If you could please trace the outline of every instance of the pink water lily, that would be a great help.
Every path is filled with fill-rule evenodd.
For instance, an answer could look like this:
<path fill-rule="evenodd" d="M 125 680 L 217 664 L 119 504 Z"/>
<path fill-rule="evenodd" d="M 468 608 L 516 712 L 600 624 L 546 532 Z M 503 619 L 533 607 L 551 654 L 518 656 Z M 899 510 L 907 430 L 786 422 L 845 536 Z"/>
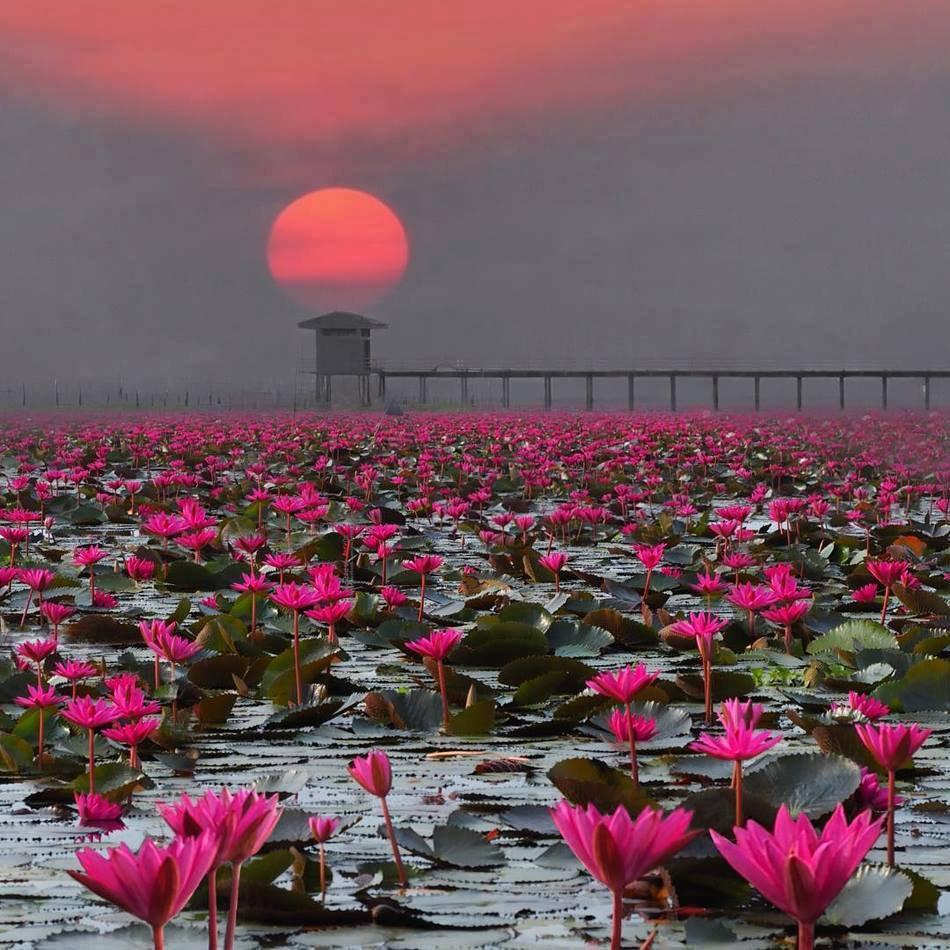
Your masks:
<path fill-rule="evenodd" d="M 819 833 L 804 813 L 793 819 L 785 805 L 779 808 L 772 833 L 752 820 L 743 828 L 735 828 L 736 841 L 732 842 L 714 830 L 709 831 L 714 843 L 727 862 L 772 904 L 796 920 L 799 929 L 798 950 L 813 950 L 815 923 L 843 888 L 880 835 L 882 820 L 873 818 L 870 811 L 862 812 L 849 824 L 840 804 Z"/>
<path fill-rule="evenodd" d="M 68 870 L 69 874 L 86 888 L 148 924 L 152 929 L 155 950 L 164 950 L 164 929 L 168 922 L 181 911 L 208 872 L 215 854 L 210 832 L 194 838 L 178 838 L 166 847 L 157 846 L 151 839 L 146 839 L 136 853 L 123 844 L 103 854 L 87 849 L 78 850 L 77 857 L 84 871 Z"/>
<path fill-rule="evenodd" d="M 552 819 L 567 844 L 590 873 L 610 890 L 613 900 L 613 922 L 611 950 L 620 950 L 624 888 L 666 861 L 685 846 L 698 832 L 690 830 L 691 812 L 679 808 L 666 815 L 647 806 L 634 820 L 623 806 L 618 806 L 612 814 L 603 814 L 593 805 L 584 807 L 561 801 L 551 812 Z"/>

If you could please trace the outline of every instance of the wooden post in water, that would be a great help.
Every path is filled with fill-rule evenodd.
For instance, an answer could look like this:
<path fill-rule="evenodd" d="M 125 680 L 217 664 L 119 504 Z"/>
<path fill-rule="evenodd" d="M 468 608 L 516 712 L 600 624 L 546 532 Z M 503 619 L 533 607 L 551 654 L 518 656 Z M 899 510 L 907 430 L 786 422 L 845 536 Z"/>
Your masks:
<path fill-rule="evenodd" d="M 757 374 L 754 378 L 754 408 L 757 413 L 760 409 L 760 378 Z"/>
<path fill-rule="evenodd" d="M 796 376 L 796 407 L 798 411 L 802 411 L 803 401 L 803 381 L 801 376 Z"/>
<path fill-rule="evenodd" d="M 888 377 L 882 373 L 881 380 L 881 398 L 882 410 L 887 410 L 888 406 Z"/>
<path fill-rule="evenodd" d="M 720 408 L 719 383 L 719 378 L 718 374 L 712 374 L 712 386 L 713 406 L 714 410 L 718 412 Z"/>
<path fill-rule="evenodd" d="M 841 374 L 839 377 L 839 409 L 843 411 L 845 408 L 845 375 Z"/>
<path fill-rule="evenodd" d="M 510 406 L 510 378 L 508 374 L 502 375 L 502 402 L 503 408 L 508 409 Z"/>
<path fill-rule="evenodd" d="M 925 410 L 929 411 L 931 407 L 931 378 L 929 374 L 924 375 L 923 389 Z"/>
<path fill-rule="evenodd" d="M 635 407 L 635 374 L 629 373 L 627 377 L 627 397 L 628 411 L 634 411 Z"/>
<path fill-rule="evenodd" d="M 418 378 L 419 392 L 419 403 L 424 405 L 427 401 L 427 379 L 425 375 L 420 373 Z"/>
<path fill-rule="evenodd" d="M 677 412 L 676 375 L 672 372 L 669 377 L 670 409 L 671 412 Z"/>
<path fill-rule="evenodd" d="M 587 411 L 592 411 L 593 407 L 593 378 L 592 374 L 587 374 L 585 378 L 585 407 Z"/>
<path fill-rule="evenodd" d="M 544 408 L 549 411 L 552 407 L 552 378 L 550 374 L 544 375 Z"/>

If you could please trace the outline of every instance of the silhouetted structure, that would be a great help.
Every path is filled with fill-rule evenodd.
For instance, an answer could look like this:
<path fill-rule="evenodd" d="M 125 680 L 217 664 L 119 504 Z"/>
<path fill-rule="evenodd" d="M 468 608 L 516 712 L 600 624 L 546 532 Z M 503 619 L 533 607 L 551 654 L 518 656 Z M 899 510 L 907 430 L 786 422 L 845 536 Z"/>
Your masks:
<path fill-rule="evenodd" d="M 331 401 L 331 381 L 333 376 L 353 376 L 357 378 L 361 405 L 369 405 L 371 400 L 369 377 L 371 366 L 370 334 L 373 329 L 385 328 L 386 324 L 361 315 L 342 311 L 335 311 L 302 321 L 297 325 L 303 329 L 313 330 L 315 335 L 315 355 L 313 372 L 315 376 L 315 396 L 318 402 L 322 401 L 329 405 Z"/>

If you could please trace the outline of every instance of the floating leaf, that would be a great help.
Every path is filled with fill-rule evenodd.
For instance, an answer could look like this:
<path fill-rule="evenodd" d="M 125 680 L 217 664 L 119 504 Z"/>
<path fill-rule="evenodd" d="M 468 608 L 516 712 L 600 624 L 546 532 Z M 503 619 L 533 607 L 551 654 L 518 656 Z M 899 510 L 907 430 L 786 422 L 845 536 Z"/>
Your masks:
<path fill-rule="evenodd" d="M 279 710 L 264 721 L 263 729 L 269 731 L 283 729 L 294 729 L 319 726 L 331 720 L 340 712 L 344 705 L 343 701 L 337 700 L 318 703 L 306 703 Z"/>
<path fill-rule="evenodd" d="M 604 628 L 569 618 L 559 618 L 547 629 L 547 640 L 550 648 L 556 656 L 571 657 L 590 657 L 599 655 L 601 651 L 614 643 L 614 636 Z"/>
<path fill-rule="evenodd" d="M 476 702 L 450 717 L 448 733 L 457 736 L 473 736 L 486 735 L 491 732 L 495 721 L 495 705 L 493 700 L 487 699 Z"/>
<path fill-rule="evenodd" d="M 464 666 L 500 667 L 514 659 L 527 656 L 543 654 L 547 652 L 548 646 L 544 633 L 533 627 L 523 624 L 510 622 L 501 623 L 489 628 L 478 628 L 468 633 L 459 646 L 453 656 L 453 663 Z"/>
<path fill-rule="evenodd" d="M 620 611 L 610 608 L 600 608 L 586 614 L 583 618 L 583 623 L 601 628 L 609 632 L 618 643 L 628 647 L 657 644 L 658 638 L 656 631 L 641 622 L 625 616 Z"/>
<path fill-rule="evenodd" d="M 495 845 L 487 840 L 483 835 L 469 829 L 450 825 L 437 826 L 433 829 L 432 848 L 437 861 L 454 867 L 469 868 L 495 867 L 506 862 L 504 853 Z"/>
<path fill-rule="evenodd" d="M 294 653 L 292 646 L 281 653 L 269 662 L 261 681 L 261 688 L 268 697 L 278 703 L 287 704 L 295 693 Z M 300 661 L 302 682 L 307 685 L 331 666 L 337 656 L 341 654 L 340 649 L 323 637 L 304 639 L 300 641 Z"/>
<path fill-rule="evenodd" d="M 856 791 L 860 782 L 860 769 L 855 763 L 841 756 L 812 753 L 785 755 L 777 758 L 745 778 L 745 789 L 749 794 L 758 796 L 776 806 L 785 804 L 793 816 L 803 812 L 811 818 L 819 818 L 831 812 L 837 804 L 842 803 Z"/>
<path fill-rule="evenodd" d="M 115 645 L 142 645 L 143 641 L 138 627 L 105 614 L 89 614 L 61 628 L 64 637 L 72 640 Z"/>
<path fill-rule="evenodd" d="M 602 811 L 614 811 L 618 805 L 623 805 L 634 817 L 646 806 L 653 804 L 644 791 L 635 787 L 631 778 L 627 772 L 612 768 L 599 759 L 573 758 L 560 761 L 548 771 L 548 777 L 555 786 L 571 803 L 583 805 L 593 804 Z"/>
<path fill-rule="evenodd" d="M 807 652 L 813 656 L 828 653 L 853 653 L 865 649 L 896 649 L 898 645 L 895 637 L 888 628 L 879 623 L 867 620 L 850 620 L 808 643 Z"/>
<path fill-rule="evenodd" d="M 442 722 L 442 703 L 438 692 L 426 689 L 414 689 L 406 691 L 388 690 L 370 693 L 366 699 L 368 710 L 379 709 L 384 711 L 385 718 L 395 727 L 412 731 L 423 731 L 428 732 L 437 730 Z"/>
<path fill-rule="evenodd" d="M 881 866 L 863 865 L 849 881 L 824 913 L 823 921 L 832 925 L 847 927 L 861 926 L 869 921 L 883 919 L 899 912 L 913 890 L 913 883 L 907 875 L 898 870 Z"/>

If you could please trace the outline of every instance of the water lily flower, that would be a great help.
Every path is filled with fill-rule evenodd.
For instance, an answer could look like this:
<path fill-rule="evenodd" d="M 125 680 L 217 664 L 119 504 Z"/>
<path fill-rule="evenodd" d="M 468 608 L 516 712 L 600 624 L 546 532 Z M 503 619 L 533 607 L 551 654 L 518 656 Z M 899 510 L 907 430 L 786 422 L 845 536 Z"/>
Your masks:
<path fill-rule="evenodd" d="M 893 867 L 895 859 L 894 823 L 896 802 L 895 773 L 908 762 L 930 736 L 933 731 L 915 724 L 886 724 L 856 723 L 855 728 L 858 737 L 874 758 L 888 773 L 887 839 L 887 864 Z"/>
<path fill-rule="evenodd" d="M 216 871 L 222 864 L 230 863 L 232 869 L 230 903 L 225 938 L 225 950 L 234 950 L 241 870 L 244 863 L 261 849 L 272 833 L 282 813 L 277 796 L 265 796 L 251 790 L 242 789 L 232 794 L 229 789 L 223 787 L 218 795 L 209 790 L 199 799 L 194 801 L 184 793 L 175 805 L 159 804 L 158 810 L 169 826 L 184 840 L 205 839 L 209 854 L 209 948 L 217 945 Z"/>
<path fill-rule="evenodd" d="M 309 829 L 312 837 L 319 847 L 320 865 L 320 880 L 321 896 L 325 900 L 326 892 L 326 866 L 325 843 L 335 835 L 340 825 L 339 818 L 311 816 L 308 820 Z"/>
<path fill-rule="evenodd" d="M 813 950 L 815 923 L 843 888 L 880 835 L 882 821 L 873 819 L 870 811 L 862 812 L 849 824 L 840 804 L 819 834 L 804 813 L 793 819 L 783 804 L 778 811 L 772 833 L 752 820 L 743 828 L 735 828 L 735 843 L 713 830 L 709 832 L 716 847 L 730 865 L 772 904 L 796 920 L 799 932 L 797 950 Z"/>
<path fill-rule="evenodd" d="M 392 786 L 392 773 L 390 761 L 386 753 L 379 750 L 373 750 L 365 756 L 357 757 L 350 763 L 347 770 L 351 777 L 370 794 L 379 798 L 385 825 L 391 846 L 398 876 L 401 886 L 405 887 L 408 881 L 399 850 L 386 798 Z"/>
<path fill-rule="evenodd" d="M 403 560 L 402 565 L 405 569 L 420 574 L 420 599 L 418 617 L 418 622 L 422 622 L 424 614 L 425 593 L 427 576 L 436 572 L 442 565 L 444 560 L 441 556 L 432 554 L 422 554 L 408 560 Z"/>
<path fill-rule="evenodd" d="M 678 808 L 667 815 L 646 806 L 634 820 L 622 804 L 611 814 L 602 814 L 593 804 L 585 807 L 561 801 L 551 812 L 552 819 L 567 844 L 593 877 L 609 889 L 613 899 L 613 920 L 611 950 L 620 950 L 624 889 L 647 873 L 665 862 L 688 843 L 698 832 L 689 830 L 692 813 Z"/>
<path fill-rule="evenodd" d="M 158 846 L 150 839 L 146 839 L 137 852 L 133 852 L 124 844 L 109 850 L 104 855 L 89 849 L 78 850 L 77 857 L 84 871 L 67 871 L 71 876 L 89 890 L 150 925 L 153 932 L 154 950 L 164 950 L 164 928 L 185 906 L 210 868 L 214 853 L 213 838 L 207 833 L 195 838 L 177 838 L 165 848 Z"/>
<path fill-rule="evenodd" d="M 681 636 L 694 636 L 700 656 L 703 669 L 705 702 L 704 707 L 705 723 L 710 724 L 713 718 L 712 695 L 712 674 L 713 644 L 714 639 L 727 624 L 727 621 L 708 613 L 690 613 L 687 619 L 679 621 L 671 625 L 671 631 Z"/>
<path fill-rule="evenodd" d="M 95 792 L 95 760 L 94 741 L 95 731 L 103 726 L 114 722 L 117 716 L 116 708 L 110 703 L 105 700 L 88 697 L 80 697 L 66 702 L 62 712 L 63 717 L 78 727 L 86 730 L 88 735 L 89 793 Z"/>
<path fill-rule="evenodd" d="M 423 656 L 429 657 L 435 660 L 437 665 L 437 678 L 441 696 L 443 709 L 443 728 L 448 728 L 450 715 L 444 667 L 444 662 L 448 655 L 456 648 L 465 635 L 461 630 L 453 629 L 440 629 L 427 636 L 406 643 L 406 649 Z"/>

